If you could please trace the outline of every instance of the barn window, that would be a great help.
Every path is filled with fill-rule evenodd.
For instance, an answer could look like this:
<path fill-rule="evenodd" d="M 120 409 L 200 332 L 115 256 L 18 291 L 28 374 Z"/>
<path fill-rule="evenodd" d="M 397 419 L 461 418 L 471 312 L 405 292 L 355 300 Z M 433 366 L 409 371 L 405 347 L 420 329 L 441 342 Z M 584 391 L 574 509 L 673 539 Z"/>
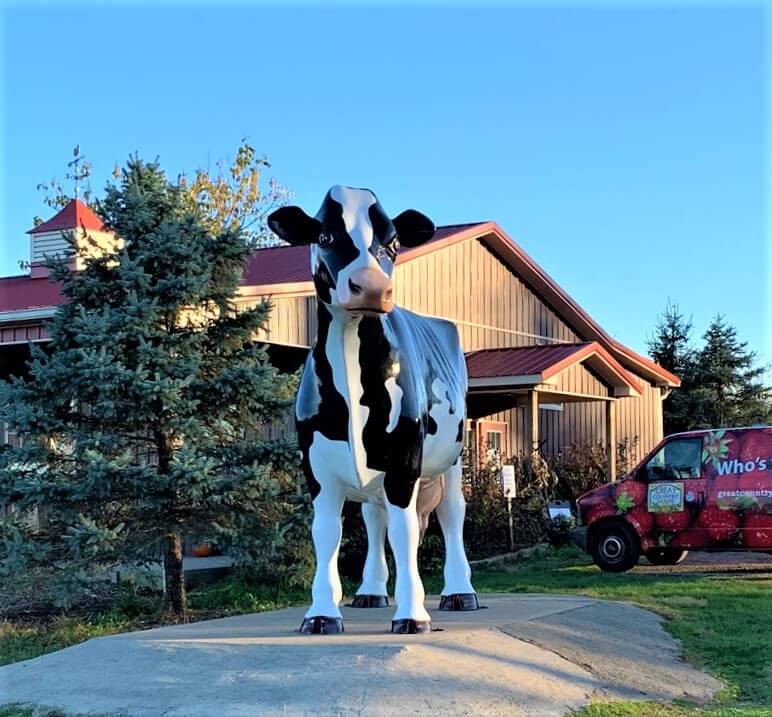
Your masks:
<path fill-rule="evenodd" d="M 501 463 L 509 458 L 508 434 L 509 430 L 508 423 L 500 421 L 478 421 L 476 424 L 477 428 L 476 443 L 478 451 L 478 461 L 481 465 L 487 462 L 494 462 Z"/>

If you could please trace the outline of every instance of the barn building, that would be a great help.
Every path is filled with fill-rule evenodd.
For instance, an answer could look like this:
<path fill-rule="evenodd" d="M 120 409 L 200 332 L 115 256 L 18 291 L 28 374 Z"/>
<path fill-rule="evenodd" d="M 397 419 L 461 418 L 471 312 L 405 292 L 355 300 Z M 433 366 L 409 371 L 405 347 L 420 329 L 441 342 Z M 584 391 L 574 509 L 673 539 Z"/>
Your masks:
<path fill-rule="evenodd" d="M 636 439 L 640 456 L 663 437 L 662 402 L 670 390 L 679 385 L 679 378 L 610 337 L 566 292 L 493 221 L 440 227 L 432 241 L 413 249 L 403 249 L 397 259 L 394 278 L 395 303 L 418 313 L 451 320 L 457 325 L 467 358 L 470 388 L 468 398 L 469 440 L 483 442 L 507 455 L 526 453 L 533 447 L 548 456 L 573 443 L 602 443 L 608 448 L 610 473 L 614 476 L 615 446 L 619 441 Z M 51 219 L 30 231 L 31 270 L 27 274 L 0 279 L 0 376 L 23 372 L 29 342 L 47 341 L 44 323 L 63 300 L 41 263 L 44 256 L 64 249 L 63 232 L 72 231 L 79 237 L 91 236 L 99 247 L 112 241 L 95 213 L 75 199 Z M 282 246 L 259 250 L 246 271 L 237 303 L 244 308 L 268 296 L 274 305 L 269 323 L 258 338 L 268 344 L 272 360 L 287 371 L 301 366 L 316 333 L 316 299 L 310 271 L 308 247 Z M 12 441 L 16 438 L 3 428 L 2 441 Z"/>

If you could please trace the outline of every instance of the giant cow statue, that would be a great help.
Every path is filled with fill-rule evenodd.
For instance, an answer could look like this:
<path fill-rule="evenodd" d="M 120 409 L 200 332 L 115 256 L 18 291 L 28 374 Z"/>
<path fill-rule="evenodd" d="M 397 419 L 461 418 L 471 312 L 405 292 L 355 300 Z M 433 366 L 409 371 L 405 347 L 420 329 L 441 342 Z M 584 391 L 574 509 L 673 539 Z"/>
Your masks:
<path fill-rule="evenodd" d="M 435 225 L 421 213 L 409 209 L 391 220 L 370 190 L 336 186 L 328 191 L 315 218 L 294 206 L 281 207 L 268 217 L 269 226 L 280 238 L 293 245 L 309 245 L 313 278 L 318 299 L 318 334 L 304 369 L 296 403 L 296 422 L 303 467 L 314 506 L 312 533 L 316 556 L 311 605 L 299 630 L 304 633 L 334 633 L 344 631 L 339 604 L 343 596 L 337 565 L 341 533 L 341 512 L 345 500 L 361 501 L 369 547 L 355 607 L 387 606 L 387 567 L 384 542 L 387 530 L 396 565 L 396 607 L 391 630 L 396 633 L 419 633 L 431 630 L 430 616 L 424 605 L 424 590 L 418 570 L 417 550 L 430 511 L 436 510 L 445 539 L 446 553 L 441 609 L 470 610 L 478 607 L 463 543 L 464 500 L 461 483 L 461 453 L 464 438 L 467 379 L 464 359 L 455 325 L 442 319 L 426 318 L 393 305 L 392 273 L 400 245 L 413 248 L 433 238 Z"/>

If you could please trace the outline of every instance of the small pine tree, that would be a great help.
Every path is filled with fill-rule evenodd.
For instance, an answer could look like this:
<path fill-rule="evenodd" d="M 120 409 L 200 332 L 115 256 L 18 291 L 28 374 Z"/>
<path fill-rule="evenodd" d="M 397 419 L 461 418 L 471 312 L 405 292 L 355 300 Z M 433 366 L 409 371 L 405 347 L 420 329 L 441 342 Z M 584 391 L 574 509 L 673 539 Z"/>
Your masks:
<path fill-rule="evenodd" d="M 666 370 L 680 376 L 690 361 L 692 354 L 690 346 L 691 340 L 692 322 L 691 318 L 687 319 L 681 312 L 678 304 L 668 300 L 665 309 L 658 318 L 654 336 L 647 340 L 650 357 Z"/>
<path fill-rule="evenodd" d="M 267 440 L 259 429 L 284 413 L 294 390 L 293 379 L 278 374 L 252 339 L 270 312 L 267 302 L 237 313 L 232 302 L 253 247 L 234 225 L 219 229 L 169 181 L 156 164 L 131 158 L 117 185 L 109 185 L 97 207 L 103 223 L 124 242 L 116 254 L 88 258 L 85 250 L 83 271 L 72 272 L 64 262 L 51 262 L 52 276 L 67 299 L 48 326 L 51 342 L 46 348 L 33 347 L 28 376 L 0 384 L 0 418 L 25 438 L 21 448 L 5 447 L 0 453 L 0 504 L 13 504 L 15 509 L 0 525 L 0 570 L 19 576 L 46 569 L 62 576 L 61 585 L 91 580 L 100 568 L 143 560 L 160 547 L 163 551 L 168 602 L 173 613 L 183 617 L 187 608 L 182 567 L 182 542 L 184 534 L 215 543 L 237 559 L 269 565 L 293 519 L 297 494 L 294 475 L 295 453 L 291 442 Z"/>
<path fill-rule="evenodd" d="M 691 421 L 689 395 L 693 377 L 695 352 L 691 344 L 692 320 L 686 318 L 680 310 L 679 305 L 668 300 L 666 307 L 658 319 L 654 335 L 647 340 L 650 357 L 662 367 L 681 378 L 682 382 L 681 388 L 670 393 L 663 403 L 663 419 L 665 434 L 689 429 Z"/>

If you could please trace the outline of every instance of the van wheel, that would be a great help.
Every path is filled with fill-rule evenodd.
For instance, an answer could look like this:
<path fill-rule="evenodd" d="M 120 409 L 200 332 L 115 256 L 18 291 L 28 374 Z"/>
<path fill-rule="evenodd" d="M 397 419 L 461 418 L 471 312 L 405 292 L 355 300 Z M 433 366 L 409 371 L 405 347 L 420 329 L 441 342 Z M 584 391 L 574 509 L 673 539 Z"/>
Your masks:
<path fill-rule="evenodd" d="M 681 563 L 688 555 L 688 551 L 684 550 L 662 548 L 644 553 L 649 562 L 654 565 L 675 565 Z"/>
<path fill-rule="evenodd" d="M 603 570 L 609 572 L 624 572 L 631 569 L 637 565 L 640 554 L 640 545 L 638 537 L 631 527 L 620 523 L 611 523 L 600 526 L 593 531 L 590 550 L 594 563 Z"/>

